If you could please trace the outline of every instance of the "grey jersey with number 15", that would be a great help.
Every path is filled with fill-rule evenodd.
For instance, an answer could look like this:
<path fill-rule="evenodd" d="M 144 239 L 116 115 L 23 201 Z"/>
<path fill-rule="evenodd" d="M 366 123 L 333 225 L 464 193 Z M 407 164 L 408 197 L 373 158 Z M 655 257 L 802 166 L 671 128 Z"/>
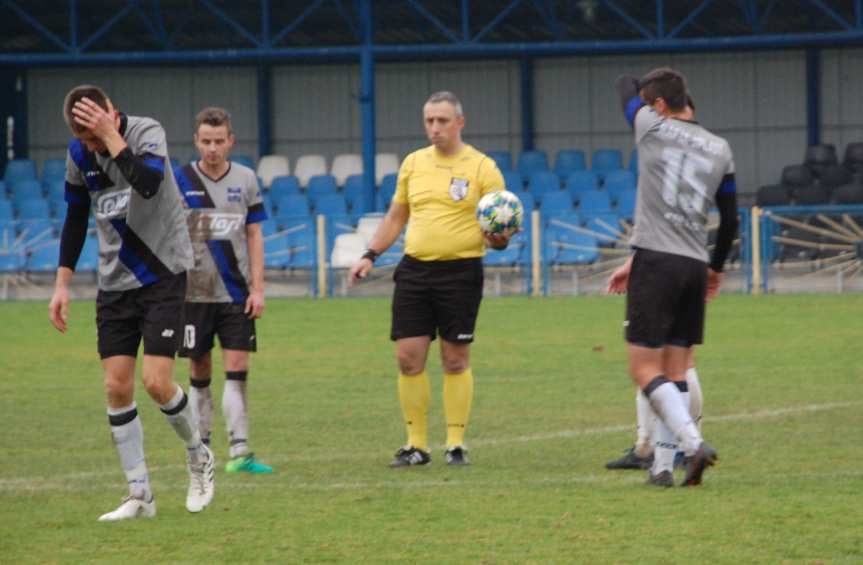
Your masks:
<path fill-rule="evenodd" d="M 634 230 L 629 244 L 636 247 L 685 256 L 708 262 L 707 239 L 707 225 L 708 213 L 715 201 L 716 194 L 725 175 L 735 173 L 732 152 L 726 140 L 711 133 L 697 123 L 673 118 L 663 118 L 647 105 L 636 113 L 634 124 L 639 170 Z"/>

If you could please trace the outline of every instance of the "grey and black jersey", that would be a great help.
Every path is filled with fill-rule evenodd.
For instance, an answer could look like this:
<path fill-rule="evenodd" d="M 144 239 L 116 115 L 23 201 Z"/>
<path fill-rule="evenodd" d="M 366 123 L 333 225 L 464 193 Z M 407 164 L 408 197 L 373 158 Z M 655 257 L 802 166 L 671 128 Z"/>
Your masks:
<path fill-rule="evenodd" d="M 157 173 L 160 180 L 157 191 L 146 198 L 136 191 L 110 155 L 90 152 L 80 140 L 73 139 L 68 146 L 66 174 L 66 200 L 70 205 L 89 206 L 95 218 L 99 244 L 99 260 L 98 287 L 106 291 L 121 291 L 142 287 L 184 271 L 192 266 L 192 251 L 184 216 L 182 202 L 171 168 L 165 166 L 169 159 L 164 129 L 157 121 L 144 117 L 125 116 L 121 114 L 119 130 L 134 157 Z"/>
<path fill-rule="evenodd" d="M 244 303 L 249 294 L 250 270 L 246 226 L 267 219 L 257 178 L 253 170 L 236 163 L 230 163 L 227 172 L 218 179 L 212 179 L 200 170 L 197 162 L 177 169 L 175 175 L 186 206 L 186 217 L 194 252 L 195 266 L 188 273 L 186 301 L 190 302 L 231 303 Z"/>
<path fill-rule="evenodd" d="M 697 123 L 673 118 L 664 118 L 647 105 L 635 106 L 634 130 L 638 156 L 638 179 L 634 229 L 630 244 L 635 247 L 680 255 L 708 262 L 707 239 L 707 226 L 708 214 L 719 190 L 734 191 L 734 164 L 731 150 L 726 140 L 713 134 Z"/>

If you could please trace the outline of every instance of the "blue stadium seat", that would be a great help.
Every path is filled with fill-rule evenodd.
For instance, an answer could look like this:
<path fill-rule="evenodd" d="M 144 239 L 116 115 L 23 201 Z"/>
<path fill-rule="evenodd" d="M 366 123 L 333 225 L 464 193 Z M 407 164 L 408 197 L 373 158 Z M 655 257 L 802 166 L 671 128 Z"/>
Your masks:
<path fill-rule="evenodd" d="M 638 156 L 637 149 L 633 148 L 631 152 L 628 166 L 628 170 L 634 174 L 637 178 L 638 172 Z"/>
<path fill-rule="evenodd" d="M 0 249 L 0 272 L 5 274 L 21 272 L 24 268 L 26 263 L 26 258 L 24 254 L 18 251 L 4 250 Z"/>
<path fill-rule="evenodd" d="M 578 199 L 578 193 L 589 190 L 599 190 L 599 179 L 596 173 L 592 171 L 575 171 L 567 178 L 566 185 L 566 189 L 574 199 Z"/>
<path fill-rule="evenodd" d="M 524 184 L 520 174 L 514 171 L 503 171 L 502 173 L 504 181 L 505 188 L 510 191 L 516 193 L 524 189 Z"/>
<path fill-rule="evenodd" d="M 541 197 L 541 195 L 547 192 L 554 192 L 560 190 L 560 184 L 558 176 L 554 173 L 547 171 L 538 171 L 531 175 L 528 187 L 530 192 L 537 198 Z"/>
<path fill-rule="evenodd" d="M 621 151 L 614 149 L 598 149 L 593 152 L 591 160 L 591 170 L 596 171 L 609 171 L 623 168 L 623 161 Z"/>
<path fill-rule="evenodd" d="M 310 178 L 305 192 L 311 201 L 317 199 L 320 195 L 327 194 L 333 194 L 338 192 L 338 187 L 334 176 L 328 174 L 324 175 L 315 175 Z"/>
<path fill-rule="evenodd" d="M 396 190 L 397 174 L 388 174 L 383 177 L 382 182 L 377 195 L 377 211 L 386 212 Z"/>
<path fill-rule="evenodd" d="M 584 215 L 593 215 L 603 213 L 611 212 L 611 204 L 609 196 L 607 192 L 599 190 L 592 190 L 588 191 L 583 191 L 578 193 L 578 210 Z"/>
<path fill-rule="evenodd" d="M 565 181 L 573 172 L 586 169 L 586 161 L 584 152 L 582 150 L 566 149 L 558 151 L 555 161 L 554 172 L 557 173 L 561 181 Z"/>
<path fill-rule="evenodd" d="M 28 159 L 13 159 L 7 163 L 3 178 L 4 181 L 9 184 L 19 181 L 30 180 L 37 180 L 35 161 Z"/>
<path fill-rule="evenodd" d="M 585 228 L 593 232 L 598 244 L 602 246 L 610 246 L 623 237 L 623 232 L 617 215 L 613 213 L 608 213 L 604 214 L 595 214 L 587 218 Z"/>
<path fill-rule="evenodd" d="M 96 236 L 88 236 L 85 240 L 83 248 L 76 267 L 76 272 L 90 272 L 95 273 L 98 269 L 98 263 L 99 259 L 98 252 L 98 240 Z"/>
<path fill-rule="evenodd" d="M 626 219 L 633 219 L 634 215 L 637 195 L 637 189 L 631 189 L 629 190 L 623 191 L 618 195 L 615 208 L 619 215 Z"/>
<path fill-rule="evenodd" d="M 29 244 L 35 240 L 40 242 L 55 237 L 55 233 L 57 226 L 55 222 L 47 218 L 38 218 L 36 219 L 30 219 L 18 220 L 16 223 L 16 229 L 18 234 L 23 240 Z"/>
<path fill-rule="evenodd" d="M 41 179 L 44 184 L 58 179 L 63 180 L 65 179 L 66 167 L 66 163 L 65 159 L 54 158 L 56 159 L 47 159 L 43 162 Z"/>
<path fill-rule="evenodd" d="M 30 272 L 52 272 L 57 269 L 59 258 L 59 240 L 54 240 L 38 246 L 32 251 L 27 259 L 26 270 Z"/>
<path fill-rule="evenodd" d="M 23 220 L 40 219 L 46 219 L 51 217 L 49 203 L 40 196 L 20 201 L 17 206 L 19 219 Z"/>
<path fill-rule="evenodd" d="M 14 218 L 13 208 L 11 202 L 5 199 L 5 197 L 0 196 L 0 222 L 4 222 L 13 220 Z"/>
<path fill-rule="evenodd" d="M 624 191 L 636 188 L 636 177 L 629 170 L 615 170 L 607 173 L 604 182 L 604 188 L 609 194 L 612 201 L 616 201 L 620 193 Z"/>
<path fill-rule="evenodd" d="M 254 171 L 256 168 L 254 159 L 247 155 L 230 155 L 230 161 L 240 164 L 249 168 Z"/>
<path fill-rule="evenodd" d="M 327 216 L 343 216 L 348 214 L 347 205 L 344 196 L 341 194 L 335 193 L 321 195 L 314 204 L 314 210 L 315 214 L 321 214 Z"/>
<path fill-rule="evenodd" d="M 384 266 L 398 263 L 401 259 L 404 253 L 403 244 L 403 240 L 400 238 L 395 241 L 391 247 L 387 249 L 387 251 L 380 256 L 376 262 L 376 266 Z"/>
<path fill-rule="evenodd" d="M 35 180 L 23 180 L 14 182 L 9 185 L 10 189 L 10 198 L 15 205 L 18 206 L 25 201 L 34 198 L 42 198 L 42 184 Z"/>
<path fill-rule="evenodd" d="M 65 195 L 65 180 L 61 178 L 47 181 L 43 181 L 43 185 L 45 194 L 50 200 L 59 199 L 64 199 Z"/>
<path fill-rule="evenodd" d="M 277 202 L 277 208 L 276 213 L 278 217 L 297 216 L 308 216 L 310 212 L 308 199 L 304 195 L 298 194 L 291 194 L 284 197 Z"/>
<path fill-rule="evenodd" d="M 547 154 L 543 151 L 533 150 L 535 151 L 524 151 L 519 155 L 517 169 L 524 179 L 530 179 L 535 172 L 547 172 L 549 169 Z"/>
<path fill-rule="evenodd" d="M 49 200 L 49 205 L 51 209 L 51 216 L 55 219 L 61 221 L 65 220 L 67 210 L 68 206 L 64 199 L 60 199 Z"/>
<path fill-rule="evenodd" d="M 563 232 L 560 242 L 563 245 L 556 255 L 556 263 L 564 265 L 583 265 L 593 263 L 599 259 L 599 253 L 596 238 L 586 234 L 575 232 Z"/>
<path fill-rule="evenodd" d="M 485 154 L 495 161 L 500 171 L 505 172 L 513 170 L 513 163 L 511 153 L 508 151 L 490 151 Z"/>
<path fill-rule="evenodd" d="M 525 218 L 524 219 L 525 222 L 528 221 L 529 217 L 536 207 L 536 200 L 533 194 L 527 191 L 523 191 L 518 193 L 515 193 L 519 198 L 522 203 Z"/>
<path fill-rule="evenodd" d="M 261 230 L 263 237 L 270 236 L 280 231 L 278 225 L 273 217 L 269 216 L 267 220 L 260 222 Z"/>
<path fill-rule="evenodd" d="M 348 176 L 345 182 L 343 189 L 345 200 L 353 216 L 358 217 L 366 213 L 372 211 L 365 204 L 365 199 L 364 176 L 360 174 Z"/>
<path fill-rule="evenodd" d="M 487 266 L 508 267 L 512 267 L 519 263 L 521 252 L 521 246 L 516 243 L 511 239 L 507 248 L 503 250 L 488 249 L 483 259 L 483 264 Z"/>
<path fill-rule="evenodd" d="M 287 267 L 290 262 L 291 255 L 287 236 L 283 235 L 272 235 L 264 238 L 264 267 L 270 269 L 282 269 Z"/>
<path fill-rule="evenodd" d="M 273 179 L 269 189 L 269 193 L 273 199 L 274 202 L 278 202 L 281 198 L 290 194 L 299 194 L 301 193 L 297 177 L 290 175 L 281 175 L 283 176 L 278 176 Z"/>
<path fill-rule="evenodd" d="M 541 197 L 541 211 L 544 216 L 565 214 L 573 211 L 573 202 L 568 192 L 559 190 L 557 191 L 544 193 Z"/>

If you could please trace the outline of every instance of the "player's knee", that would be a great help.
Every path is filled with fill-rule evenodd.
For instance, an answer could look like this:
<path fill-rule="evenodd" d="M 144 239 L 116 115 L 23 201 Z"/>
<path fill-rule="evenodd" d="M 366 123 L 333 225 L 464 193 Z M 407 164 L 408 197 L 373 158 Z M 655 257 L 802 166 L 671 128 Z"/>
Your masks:
<path fill-rule="evenodd" d="M 105 388 L 108 398 L 114 401 L 126 401 L 131 402 L 133 393 L 134 379 L 123 375 L 105 372 Z"/>
<path fill-rule="evenodd" d="M 397 352 L 397 359 L 400 372 L 405 375 L 412 375 L 420 373 L 423 369 L 422 357 L 413 352 L 401 350 Z"/>
<path fill-rule="evenodd" d="M 454 356 L 452 357 L 444 357 L 442 360 L 442 367 L 444 372 L 448 374 L 455 374 L 463 372 L 470 366 L 467 358 L 462 356 Z"/>

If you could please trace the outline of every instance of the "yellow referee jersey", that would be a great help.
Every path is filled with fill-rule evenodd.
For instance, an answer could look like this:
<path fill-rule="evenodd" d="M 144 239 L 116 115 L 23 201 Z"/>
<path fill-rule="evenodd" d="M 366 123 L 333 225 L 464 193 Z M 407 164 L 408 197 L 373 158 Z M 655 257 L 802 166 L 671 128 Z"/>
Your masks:
<path fill-rule="evenodd" d="M 475 212 L 479 199 L 486 193 L 504 189 L 504 180 L 494 161 L 471 146 L 466 144 L 460 153 L 452 157 L 443 157 L 433 145 L 416 151 L 405 157 L 399 171 L 396 191 L 392 201 L 409 206 L 409 221 L 406 234 L 405 253 L 422 261 L 447 260 L 480 257 L 485 254 L 485 245 Z"/>

